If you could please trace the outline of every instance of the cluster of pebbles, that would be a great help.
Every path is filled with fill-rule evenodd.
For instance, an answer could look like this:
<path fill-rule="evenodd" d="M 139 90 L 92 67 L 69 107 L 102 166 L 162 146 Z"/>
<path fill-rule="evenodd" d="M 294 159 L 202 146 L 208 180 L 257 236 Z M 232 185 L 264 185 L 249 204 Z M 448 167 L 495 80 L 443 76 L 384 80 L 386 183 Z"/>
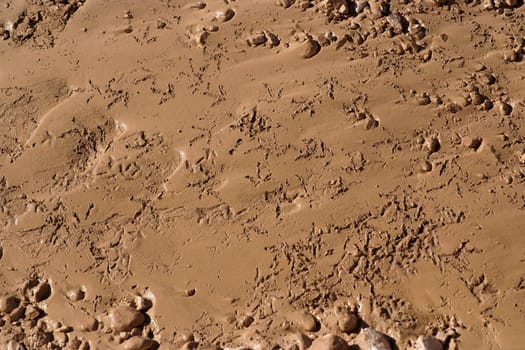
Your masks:
<path fill-rule="evenodd" d="M 348 350 L 352 349 L 369 350 L 393 350 L 398 348 L 394 339 L 387 335 L 367 325 L 358 315 L 356 310 L 346 305 L 338 305 L 318 316 L 306 311 L 297 311 L 289 316 L 289 322 L 284 328 L 288 332 L 288 336 L 276 337 L 270 340 L 259 337 L 259 341 L 251 340 L 244 343 L 239 343 L 237 347 L 224 347 L 228 350 L 234 349 L 253 350 L 259 349 L 314 350 Z M 438 331 L 435 336 L 427 335 L 419 336 L 410 343 L 409 349 L 416 350 L 438 350 L 451 349 L 455 347 L 454 338 L 455 334 L 452 330 L 448 332 Z M 223 349 L 217 345 L 214 349 Z"/>
<path fill-rule="evenodd" d="M 173 339 L 167 340 L 158 338 L 159 331 L 150 311 L 153 310 L 155 297 L 149 291 L 118 304 L 104 313 L 98 315 L 78 329 L 52 320 L 46 311 L 48 301 L 54 294 L 52 282 L 46 279 L 32 278 L 19 292 L 0 297 L 0 338 L 8 350 L 43 349 L 60 349 L 83 350 L 106 348 L 121 350 L 186 349 L 242 349 L 247 350 L 265 348 L 293 350 L 348 350 L 352 349 L 371 350 L 393 350 L 397 348 L 393 338 L 371 327 L 358 316 L 358 307 L 347 304 L 337 304 L 318 315 L 305 311 L 296 311 L 288 314 L 286 322 L 280 326 L 281 336 L 259 334 L 258 339 L 237 337 L 238 346 L 234 348 L 228 343 L 207 344 L 205 340 L 201 342 L 192 332 L 181 332 Z M 438 331 L 433 335 L 422 335 L 409 344 L 413 350 L 436 350 L 453 349 L 455 332 Z M 67 291 L 65 295 L 73 304 L 86 300 L 86 288 L 78 288 Z M 257 327 L 257 318 L 246 315 L 240 322 L 238 328 L 242 333 Z"/>
<path fill-rule="evenodd" d="M 148 312 L 153 306 L 153 299 L 148 295 L 143 296 L 137 295 L 130 301 L 112 308 L 108 312 L 91 318 L 79 327 L 73 327 L 51 319 L 46 311 L 47 307 L 47 302 L 53 293 L 52 281 L 33 278 L 23 286 L 20 292 L 0 297 L 0 338 L 3 342 L 8 341 L 4 345 L 10 350 L 41 349 L 60 349 L 83 350 L 101 348 L 87 338 L 106 339 L 110 347 L 119 350 L 145 350 L 157 348 L 159 344 L 154 340 L 155 330 Z M 82 302 L 86 297 L 86 291 L 83 286 L 66 292 L 65 296 L 73 303 Z M 99 332 L 91 336 L 86 336 L 94 332 Z"/>

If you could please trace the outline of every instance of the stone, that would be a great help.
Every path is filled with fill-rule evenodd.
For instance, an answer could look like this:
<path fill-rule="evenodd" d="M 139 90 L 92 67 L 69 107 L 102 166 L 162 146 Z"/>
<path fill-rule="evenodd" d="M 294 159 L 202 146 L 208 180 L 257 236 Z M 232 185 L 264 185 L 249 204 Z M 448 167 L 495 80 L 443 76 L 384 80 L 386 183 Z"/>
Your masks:
<path fill-rule="evenodd" d="M 19 343 L 16 341 L 12 340 L 7 343 L 6 350 L 26 350 L 26 348 L 24 345 L 24 344 Z"/>
<path fill-rule="evenodd" d="M 511 105 L 505 102 L 501 101 L 497 101 L 495 104 L 496 111 L 497 111 L 500 116 L 506 116 L 510 115 L 513 109 Z"/>
<path fill-rule="evenodd" d="M 20 299 L 14 296 L 5 296 L 0 298 L 0 313 L 10 313 L 18 307 L 20 303 Z"/>
<path fill-rule="evenodd" d="M 252 34 L 248 36 L 246 40 L 249 46 L 256 46 L 264 44 L 268 40 L 264 32 L 262 31 L 256 31 L 252 33 Z"/>
<path fill-rule="evenodd" d="M 133 336 L 123 342 L 119 345 L 118 350 L 147 350 L 151 349 L 154 345 L 155 343 L 151 339 L 145 338 L 138 336 Z"/>
<path fill-rule="evenodd" d="M 367 348 L 361 350 L 392 350 L 390 343 L 387 337 L 383 334 L 371 328 L 367 328 L 363 330 L 364 337 L 367 347 Z"/>
<path fill-rule="evenodd" d="M 221 10 L 216 12 L 216 16 L 215 17 L 218 21 L 222 22 L 226 22 L 230 20 L 234 17 L 235 13 L 235 12 L 233 9 L 229 8 L 223 11 Z"/>
<path fill-rule="evenodd" d="M 52 290 L 50 285 L 47 281 L 40 284 L 36 287 L 35 288 L 33 292 L 33 295 L 35 302 L 41 302 L 47 299 L 51 296 L 52 292 Z"/>
<path fill-rule="evenodd" d="M 72 289 L 66 293 L 66 295 L 70 301 L 77 302 L 83 300 L 85 297 L 85 292 L 81 289 Z"/>
<path fill-rule="evenodd" d="M 207 4 L 205 2 L 201 2 L 201 1 L 191 5 L 192 8 L 198 9 L 202 9 L 206 8 Z"/>
<path fill-rule="evenodd" d="M 297 314 L 296 321 L 297 325 L 306 331 L 310 331 L 310 332 L 319 330 L 320 326 L 319 322 L 311 313 L 307 312 L 300 312 Z"/>
<path fill-rule="evenodd" d="M 345 340 L 335 335 L 331 334 L 328 334 L 324 336 L 314 340 L 308 350 L 348 350 L 349 347 Z"/>
<path fill-rule="evenodd" d="M 421 336 L 419 337 L 418 337 L 415 343 L 414 350 L 443 350 L 443 346 L 442 342 L 435 338 L 430 336 Z"/>
<path fill-rule="evenodd" d="M 42 313 L 40 309 L 37 308 L 32 305 L 28 305 L 26 308 L 25 313 L 25 318 L 29 320 L 34 320 L 38 318 L 41 314 Z"/>
<path fill-rule="evenodd" d="M 318 54 L 321 49 L 321 45 L 316 41 L 311 39 L 307 39 L 302 45 L 302 57 L 306 59 L 312 58 L 314 56 Z"/>
<path fill-rule="evenodd" d="M 277 0 L 277 4 L 281 6 L 286 9 L 287 8 L 291 6 L 296 1 L 294 0 Z"/>
<path fill-rule="evenodd" d="M 244 328 L 247 328 L 251 326 L 254 321 L 254 318 L 252 316 L 248 315 L 246 315 L 242 320 L 242 322 L 241 323 Z"/>
<path fill-rule="evenodd" d="M 347 333 L 351 333 L 357 331 L 359 326 L 359 319 L 357 315 L 348 308 L 343 306 L 339 306 L 334 309 L 334 311 L 337 321 L 337 325 L 339 329 L 343 332 Z"/>
<path fill-rule="evenodd" d="M 427 105 L 431 103 L 431 100 L 429 96 L 422 96 L 417 99 L 417 105 L 424 106 L 422 105 Z"/>
<path fill-rule="evenodd" d="M 25 305 L 21 304 L 9 314 L 9 321 L 11 322 L 15 322 L 24 318 L 25 316 L 25 312 L 26 308 Z"/>
<path fill-rule="evenodd" d="M 143 314 L 135 309 L 129 306 L 119 306 L 109 312 L 108 317 L 109 324 L 108 325 L 110 329 L 117 332 L 126 331 L 130 331 L 134 328 L 138 327 L 142 327 L 145 321 L 145 318 Z"/>
<path fill-rule="evenodd" d="M 267 40 L 267 46 L 271 48 L 278 46 L 280 44 L 280 40 L 278 36 L 275 34 L 269 31 L 264 31 L 265 36 Z"/>

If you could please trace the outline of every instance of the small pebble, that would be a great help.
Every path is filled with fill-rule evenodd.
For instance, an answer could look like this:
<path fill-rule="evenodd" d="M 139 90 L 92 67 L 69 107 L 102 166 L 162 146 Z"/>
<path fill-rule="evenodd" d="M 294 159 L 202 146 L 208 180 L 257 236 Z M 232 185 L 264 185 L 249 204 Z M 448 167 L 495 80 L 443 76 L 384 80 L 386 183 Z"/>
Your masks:
<path fill-rule="evenodd" d="M 83 300 L 85 297 L 85 292 L 81 289 L 72 289 L 66 293 L 67 298 L 72 301 L 75 302 L 77 302 Z"/>
<path fill-rule="evenodd" d="M 430 336 L 421 336 L 416 339 L 414 350 L 443 350 L 443 346 L 442 342 L 435 338 Z"/>
<path fill-rule="evenodd" d="M 189 6 L 192 8 L 199 9 L 203 9 L 208 5 L 204 2 L 198 2 Z"/>
<path fill-rule="evenodd" d="M 480 105 L 480 109 L 483 110 L 489 110 L 493 108 L 493 104 L 491 100 L 487 99 L 485 99 L 483 103 Z"/>
<path fill-rule="evenodd" d="M 134 304 L 135 308 L 139 311 L 145 311 L 149 309 L 153 306 L 153 302 L 149 299 L 145 298 L 141 296 L 136 296 L 134 300 Z"/>
<path fill-rule="evenodd" d="M 225 10 L 224 11 L 220 10 L 216 12 L 216 16 L 215 17 L 218 21 L 222 22 L 226 22 L 230 20 L 234 17 L 235 13 L 236 12 L 232 9 L 229 8 Z"/>
<path fill-rule="evenodd" d="M 248 316 L 245 316 L 241 323 L 244 328 L 248 328 L 254 322 L 254 318 L 252 316 L 246 315 Z"/>
<path fill-rule="evenodd" d="M 287 8 L 291 6 L 294 2 L 294 0 L 278 0 L 277 3 L 279 5 L 286 9 Z"/>
<path fill-rule="evenodd" d="M 486 69 L 486 66 L 480 63 L 476 63 L 473 67 L 474 72 L 480 72 Z"/>
<path fill-rule="evenodd" d="M 311 313 L 307 312 L 299 312 L 296 317 L 296 321 L 297 325 L 306 331 L 308 331 L 313 332 L 319 330 L 320 325 L 319 322 Z"/>
<path fill-rule="evenodd" d="M 357 331 L 359 324 L 359 319 L 357 315 L 346 307 L 339 306 L 334 309 L 334 312 L 337 319 L 337 323 L 338 327 L 342 332 L 349 333 Z"/>
<path fill-rule="evenodd" d="M 366 344 L 367 344 L 368 348 L 361 350 L 392 350 L 390 344 L 387 337 L 383 334 L 371 328 L 367 328 L 363 331 Z"/>
<path fill-rule="evenodd" d="M 41 302 L 47 299 L 51 296 L 52 292 L 51 286 L 48 282 L 44 282 L 40 284 L 34 289 L 33 297 L 34 295 L 34 300 L 37 302 Z"/>
<path fill-rule="evenodd" d="M 302 333 L 295 333 L 289 337 L 289 341 L 293 344 L 290 348 L 289 346 L 288 349 L 295 348 L 301 350 L 302 350 L 306 349 L 310 347 L 312 343 L 312 341 L 309 337 Z"/>
<path fill-rule="evenodd" d="M 24 305 L 20 305 L 9 314 L 8 318 L 10 322 L 15 322 L 25 317 L 25 311 L 26 307 Z"/>
<path fill-rule="evenodd" d="M 26 350 L 26 348 L 23 344 L 16 342 L 18 341 L 10 340 L 7 344 L 6 350 Z"/>
<path fill-rule="evenodd" d="M 199 343 L 194 341 L 191 341 L 186 343 L 179 349 L 182 350 L 197 350 L 199 346 Z"/>
<path fill-rule="evenodd" d="M 86 321 L 86 322 L 82 324 L 80 328 L 84 331 L 89 332 L 96 331 L 98 328 L 98 324 L 99 326 L 98 320 L 94 318 L 91 318 Z"/>
<path fill-rule="evenodd" d="M 119 306 L 109 312 L 108 317 L 109 324 L 108 325 L 111 330 L 119 332 L 124 331 L 130 331 L 134 328 L 143 326 L 145 319 L 144 315 L 140 312 L 135 309 L 128 306 Z"/>
<path fill-rule="evenodd" d="M 207 32 L 217 32 L 219 29 L 219 27 L 215 25 L 211 25 L 206 27 L 203 29 Z"/>
<path fill-rule="evenodd" d="M 423 173 L 428 173 L 432 171 L 432 165 L 431 163 L 427 161 L 423 161 L 420 165 L 420 172 Z"/>
<path fill-rule="evenodd" d="M 465 137 L 464 139 L 463 137 L 462 143 L 469 148 L 473 149 L 473 150 L 477 151 L 481 145 L 483 141 L 483 139 L 478 137 Z"/>
<path fill-rule="evenodd" d="M 436 137 L 431 137 L 427 139 L 424 145 L 424 146 L 428 151 L 428 153 L 429 155 L 437 152 L 441 149 L 441 145 L 439 139 Z"/>
<path fill-rule="evenodd" d="M 307 59 L 311 58 L 317 54 L 318 54 L 321 49 L 321 48 L 320 44 L 316 41 L 311 39 L 307 39 L 302 45 L 302 57 L 306 59 Z"/>
<path fill-rule="evenodd" d="M 118 350 L 147 350 L 151 349 L 154 345 L 154 343 L 151 339 L 145 338 L 138 336 L 133 336 L 123 342 L 118 346 Z"/>
<path fill-rule="evenodd" d="M 501 101 L 497 101 L 494 106 L 496 109 L 496 110 L 500 116 L 507 116 L 511 114 L 513 108 L 512 107 L 512 106 L 505 102 Z"/>
<path fill-rule="evenodd" d="M 485 98 L 478 92 L 476 91 L 472 91 L 474 92 L 470 92 L 469 95 L 471 101 L 473 105 L 480 105 L 484 102 Z"/>
<path fill-rule="evenodd" d="M 18 307 L 20 303 L 20 299 L 14 296 L 6 296 L 0 298 L 0 313 L 10 313 Z"/>
<path fill-rule="evenodd" d="M 421 106 L 430 104 L 431 102 L 431 100 L 429 96 L 422 96 L 417 99 L 417 104 Z"/>
<path fill-rule="evenodd" d="M 280 40 L 278 36 L 277 35 L 273 33 L 268 31 L 264 31 L 267 41 L 267 45 L 271 48 L 278 46 L 280 44 Z"/>
<path fill-rule="evenodd" d="M 68 335 L 65 333 L 61 332 L 57 332 L 53 334 L 54 341 L 55 340 L 58 344 L 59 346 L 63 348 L 67 343 L 68 341 Z"/>
<path fill-rule="evenodd" d="M 328 334 L 324 336 L 316 339 L 312 343 L 308 350 L 348 350 L 349 347 L 345 340 L 335 335 L 331 334 Z"/>
<path fill-rule="evenodd" d="M 458 104 L 453 102 L 446 104 L 446 108 L 449 112 L 454 113 L 456 113 L 462 110 L 462 107 Z"/>
<path fill-rule="evenodd" d="M 248 37 L 246 40 L 249 46 L 256 46 L 264 44 L 268 40 L 264 32 L 262 31 L 255 31 L 249 36 Z"/>
<path fill-rule="evenodd" d="M 42 312 L 41 311 L 41 310 L 37 308 L 32 305 L 28 305 L 26 308 L 25 313 L 25 318 L 29 320 L 34 320 L 40 316 Z"/>

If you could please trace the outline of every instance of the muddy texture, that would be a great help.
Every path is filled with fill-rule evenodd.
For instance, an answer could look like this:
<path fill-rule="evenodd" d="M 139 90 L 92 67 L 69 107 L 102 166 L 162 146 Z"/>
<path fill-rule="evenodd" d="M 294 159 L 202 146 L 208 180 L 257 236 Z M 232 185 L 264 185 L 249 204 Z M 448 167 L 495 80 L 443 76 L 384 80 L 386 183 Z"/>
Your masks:
<path fill-rule="evenodd" d="M 280 0 L 195 1 L 5 0 L 0 10 L 0 347 L 8 349 L 264 349 L 361 350 L 521 349 L 525 341 L 525 247 L 525 135 L 523 129 L 525 106 L 525 7 L 521 0 L 445 1 L 398 0 Z"/>

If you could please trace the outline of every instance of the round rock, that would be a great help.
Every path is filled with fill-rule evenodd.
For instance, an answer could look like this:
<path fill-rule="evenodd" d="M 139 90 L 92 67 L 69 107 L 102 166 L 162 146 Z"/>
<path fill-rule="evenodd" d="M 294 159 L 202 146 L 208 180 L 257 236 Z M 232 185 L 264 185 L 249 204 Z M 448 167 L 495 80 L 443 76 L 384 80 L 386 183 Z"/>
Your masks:
<path fill-rule="evenodd" d="M 357 331 L 359 324 L 359 320 L 358 316 L 346 307 L 339 306 L 334 309 L 334 312 L 337 319 L 337 323 L 338 327 L 342 332 L 349 333 Z"/>
<path fill-rule="evenodd" d="M 319 330 L 320 326 L 319 322 L 311 313 L 305 312 L 301 312 L 297 315 L 296 322 L 299 327 L 303 328 L 306 332 L 307 331 L 313 332 Z"/>
<path fill-rule="evenodd" d="M 362 350 L 392 350 L 390 343 L 387 337 L 383 334 L 371 328 L 367 328 L 363 330 L 365 342 L 368 347 Z"/>
<path fill-rule="evenodd" d="M 138 336 L 134 336 L 130 338 L 129 338 L 119 345 L 118 350 L 147 350 L 151 349 L 154 345 L 154 343 L 152 340 Z"/>
<path fill-rule="evenodd" d="M 316 41 L 311 39 L 307 39 L 302 45 L 301 49 L 303 58 L 307 59 L 311 58 L 317 54 L 318 54 L 321 48 L 320 44 Z"/>
<path fill-rule="evenodd" d="M 513 109 L 511 105 L 507 103 L 502 101 L 498 101 L 495 105 L 497 111 L 500 116 L 507 116 L 511 114 L 512 110 Z"/>
<path fill-rule="evenodd" d="M 20 299 L 14 296 L 5 296 L 0 298 L 0 313 L 10 313 L 18 307 L 20 303 Z"/>
<path fill-rule="evenodd" d="M 285 8 L 287 8 L 291 6 L 294 2 L 294 0 L 277 0 L 277 4 Z"/>
<path fill-rule="evenodd" d="M 416 339 L 414 350 L 443 350 L 443 346 L 442 342 L 435 338 L 430 336 L 421 336 Z"/>
<path fill-rule="evenodd" d="M 345 340 L 335 335 L 331 334 L 328 334 L 324 336 L 313 341 L 311 346 L 308 350 L 348 350 L 349 347 Z"/>
<path fill-rule="evenodd" d="M 134 304 L 135 308 L 139 311 L 144 311 L 148 310 L 153 306 L 153 302 L 150 299 L 142 297 L 143 296 L 136 296 L 134 300 Z"/>
<path fill-rule="evenodd" d="M 33 294 L 35 302 L 40 302 L 45 300 L 49 298 L 52 294 L 52 290 L 50 285 L 48 282 L 44 282 L 40 284 L 34 289 L 34 294 Z"/>
<path fill-rule="evenodd" d="M 85 297 L 85 292 L 81 289 L 71 289 L 73 290 L 69 290 L 66 295 L 68 299 L 69 299 L 74 302 L 77 302 L 83 300 Z"/>
<path fill-rule="evenodd" d="M 145 319 L 144 315 L 140 312 L 133 308 L 129 306 L 120 306 L 116 308 L 111 310 L 108 315 L 109 327 L 112 330 L 118 332 L 125 331 L 129 331 L 134 328 L 143 326 Z"/>
<path fill-rule="evenodd" d="M 255 31 L 249 36 L 248 36 L 246 40 L 249 46 L 256 46 L 264 44 L 268 40 L 264 32 L 262 31 Z"/>
<path fill-rule="evenodd" d="M 223 11 L 221 10 L 216 12 L 216 16 L 215 17 L 218 21 L 222 22 L 226 22 L 230 20 L 235 16 L 235 12 L 233 9 L 229 8 Z"/>

